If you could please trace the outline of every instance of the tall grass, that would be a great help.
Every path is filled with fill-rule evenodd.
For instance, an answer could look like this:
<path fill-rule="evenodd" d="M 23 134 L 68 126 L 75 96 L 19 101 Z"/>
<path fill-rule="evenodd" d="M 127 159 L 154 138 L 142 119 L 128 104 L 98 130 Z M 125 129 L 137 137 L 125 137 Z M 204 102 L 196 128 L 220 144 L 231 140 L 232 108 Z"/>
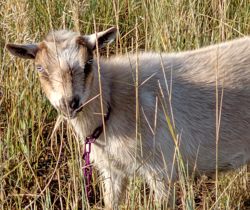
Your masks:
<path fill-rule="evenodd" d="M 114 25 L 118 28 L 120 35 L 115 44 L 109 47 L 108 54 L 116 54 L 141 50 L 151 51 L 166 51 L 170 52 L 191 49 L 250 34 L 250 4 L 248 0 L 226 0 L 222 1 L 214 0 L 140 0 L 87 1 L 75 0 L 6 0 L 0 2 L 0 209 L 85 209 L 89 208 L 85 198 L 83 177 L 81 169 L 82 165 L 81 148 L 72 131 L 65 123 L 58 123 L 57 129 L 52 136 L 57 114 L 46 99 L 41 90 L 32 62 L 12 58 L 5 50 L 5 43 L 14 42 L 18 43 L 39 41 L 51 30 L 62 28 L 72 29 L 84 33 L 93 33 L 95 20 L 96 30 L 100 31 Z M 249 180 L 246 166 L 236 171 L 221 175 L 215 178 L 202 177 L 196 181 L 180 164 L 181 177 L 179 182 L 175 185 L 177 204 L 176 209 L 243 209 L 250 206 Z M 156 209 L 152 196 L 148 192 L 146 184 L 139 179 L 133 179 L 130 184 L 126 196 L 126 200 L 123 209 Z M 102 179 L 95 173 L 94 182 L 96 196 L 92 208 L 102 208 Z M 106 50 L 101 55 L 107 56 Z"/>

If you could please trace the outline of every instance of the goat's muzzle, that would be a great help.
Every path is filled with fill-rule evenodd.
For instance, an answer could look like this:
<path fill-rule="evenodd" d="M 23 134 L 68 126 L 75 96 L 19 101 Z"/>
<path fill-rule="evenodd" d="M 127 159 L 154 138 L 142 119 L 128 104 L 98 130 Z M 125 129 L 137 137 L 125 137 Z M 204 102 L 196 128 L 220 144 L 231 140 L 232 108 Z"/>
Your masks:
<path fill-rule="evenodd" d="M 60 105 L 60 107 L 59 108 L 62 113 L 68 118 L 72 119 L 76 117 L 77 115 L 82 109 L 79 96 L 75 96 L 69 99 L 70 100 L 62 99 Z"/>

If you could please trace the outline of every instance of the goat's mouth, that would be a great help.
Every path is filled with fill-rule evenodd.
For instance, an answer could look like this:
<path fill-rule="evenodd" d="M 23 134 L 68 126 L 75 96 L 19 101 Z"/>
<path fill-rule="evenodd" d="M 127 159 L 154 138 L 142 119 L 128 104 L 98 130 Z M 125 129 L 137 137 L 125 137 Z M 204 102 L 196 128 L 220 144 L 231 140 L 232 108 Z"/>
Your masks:
<path fill-rule="evenodd" d="M 61 114 L 63 114 L 63 116 L 69 119 L 73 119 L 77 117 L 78 113 L 82 111 L 83 107 L 80 106 L 80 107 L 74 110 L 61 111 Z"/>

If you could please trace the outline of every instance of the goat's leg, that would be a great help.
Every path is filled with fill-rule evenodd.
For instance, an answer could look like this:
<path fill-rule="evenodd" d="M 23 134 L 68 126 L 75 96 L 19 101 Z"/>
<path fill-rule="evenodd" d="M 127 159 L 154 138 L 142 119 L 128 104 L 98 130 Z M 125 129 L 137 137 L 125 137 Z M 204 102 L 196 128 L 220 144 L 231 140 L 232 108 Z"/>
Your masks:
<path fill-rule="evenodd" d="M 144 175 L 150 188 L 154 193 L 154 196 L 155 204 L 161 206 L 167 206 L 172 208 L 173 207 L 175 203 L 173 195 L 173 191 L 172 186 L 174 180 L 176 180 L 176 175 L 174 172 L 172 175 L 171 181 L 170 178 L 165 174 L 167 173 L 160 173 L 145 172 Z"/>
<path fill-rule="evenodd" d="M 102 175 L 104 179 L 104 188 L 105 192 L 104 193 L 104 197 L 105 209 L 114 209 L 114 210 L 118 209 L 119 204 L 121 204 L 125 196 L 126 187 L 128 182 L 128 178 L 122 173 L 118 171 L 113 171 L 109 169 L 102 169 Z"/>

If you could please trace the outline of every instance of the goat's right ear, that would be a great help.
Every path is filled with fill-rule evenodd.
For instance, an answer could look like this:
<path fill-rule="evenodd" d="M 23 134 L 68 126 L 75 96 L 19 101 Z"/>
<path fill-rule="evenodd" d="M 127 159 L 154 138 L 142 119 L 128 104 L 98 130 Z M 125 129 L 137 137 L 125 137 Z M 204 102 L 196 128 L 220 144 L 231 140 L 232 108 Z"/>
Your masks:
<path fill-rule="evenodd" d="M 99 31 L 96 35 L 94 32 L 94 34 L 82 36 L 82 37 L 84 41 L 91 50 L 95 50 L 96 48 L 96 43 L 97 43 L 99 48 L 102 48 L 108 44 L 115 40 L 117 31 L 118 30 L 114 27 L 112 27 L 104 31 L 100 32 Z"/>
<path fill-rule="evenodd" d="M 26 59 L 35 59 L 37 53 L 39 48 L 37 44 L 29 44 L 23 45 L 11 44 L 7 44 L 6 47 L 10 52 L 12 54 L 15 56 Z"/>

